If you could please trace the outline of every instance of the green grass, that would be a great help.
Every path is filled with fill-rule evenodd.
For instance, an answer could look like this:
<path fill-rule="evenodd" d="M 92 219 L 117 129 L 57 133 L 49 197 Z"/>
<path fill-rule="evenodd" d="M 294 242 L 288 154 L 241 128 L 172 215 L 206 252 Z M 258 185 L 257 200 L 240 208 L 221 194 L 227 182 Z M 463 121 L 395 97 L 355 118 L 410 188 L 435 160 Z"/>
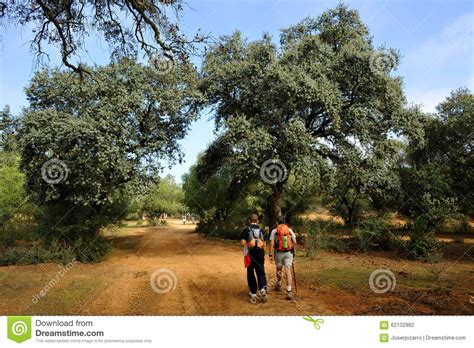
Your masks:
<path fill-rule="evenodd" d="M 314 272 L 310 275 L 305 274 L 305 278 L 309 276 L 309 279 L 313 279 L 317 281 L 320 285 L 327 285 L 336 287 L 342 289 L 349 290 L 354 289 L 358 289 L 362 287 L 367 285 L 367 281 L 370 274 L 370 270 L 364 268 L 354 267 L 347 267 L 339 269 L 324 269 Z"/>
<path fill-rule="evenodd" d="M 48 293 L 35 304 L 32 304 L 28 311 L 40 315 L 60 315 L 77 313 L 81 309 L 81 305 L 85 305 L 96 293 L 103 286 L 102 282 L 95 279 L 83 279 L 79 280 L 75 279 L 69 281 L 65 279 L 61 279 L 57 286 L 53 287 Z"/>

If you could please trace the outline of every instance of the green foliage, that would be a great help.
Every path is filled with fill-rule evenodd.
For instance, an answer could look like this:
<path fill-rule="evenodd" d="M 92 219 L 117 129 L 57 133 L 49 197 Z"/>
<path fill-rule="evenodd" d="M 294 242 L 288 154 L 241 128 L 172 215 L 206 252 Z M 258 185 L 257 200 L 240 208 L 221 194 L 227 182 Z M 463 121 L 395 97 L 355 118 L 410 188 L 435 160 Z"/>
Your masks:
<path fill-rule="evenodd" d="M 41 238 L 62 240 L 73 246 L 78 242 L 84 249 L 84 261 L 97 261 L 107 248 L 96 239 L 101 228 L 126 216 L 130 206 L 137 203 L 127 198 L 146 191 L 161 168 L 160 160 L 167 159 L 172 163 L 181 159 L 182 155 L 178 141 L 184 137 L 191 121 L 197 117 L 197 109 L 194 105 L 199 96 L 195 89 L 197 75 L 192 66 L 184 63 L 176 66 L 174 73 L 164 74 L 152 67 L 139 64 L 132 60 L 123 59 L 115 63 L 93 69 L 93 76 L 79 81 L 73 74 L 54 70 L 44 70 L 36 73 L 26 91 L 30 105 L 25 113 L 20 134 L 22 162 L 21 166 L 26 175 L 26 190 L 43 211 L 39 220 L 38 233 Z"/>
<path fill-rule="evenodd" d="M 384 250 L 392 250 L 396 245 L 396 237 L 391 230 L 390 226 L 388 226 L 386 222 L 382 220 L 373 218 L 367 220 L 360 224 L 356 231 L 356 236 L 358 240 L 358 245 L 360 250 L 366 251 L 375 249 Z"/>
<path fill-rule="evenodd" d="M 99 235 L 100 229 L 110 224 L 123 219 L 127 216 L 127 208 L 129 204 L 129 198 L 118 195 L 112 198 L 111 202 L 97 207 L 68 204 L 64 203 L 50 204 L 42 206 L 37 216 L 38 225 L 35 232 L 38 237 L 48 242 L 56 240 L 61 240 L 69 244 L 73 244 L 75 240 L 80 239 L 85 241 L 89 239 L 94 239 Z"/>
<path fill-rule="evenodd" d="M 19 170 L 19 158 L 14 152 L 4 152 L 0 151 L 0 241 L 9 245 L 13 244 L 15 240 L 28 240 L 32 238 L 36 224 L 33 216 L 37 208 L 29 202 L 24 189 L 24 176 Z"/>
<path fill-rule="evenodd" d="M 393 135 L 409 134 L 414 137 L 419 136 L 420 125 L 417 111 L 406 108 L 401 78 L 392 76 L 389 71 L 380 71 L 372 62 L 384 52 L 396 68 L 400 55 L 394 50 L 381 51 L 374 47 L 368 29 L 360 20 L 358 12 L 340 5 L 315 19 L 310 18 L 281 32 L 280 45 L 275 45 L 269 35 L 265 34 L 261 40 L 249 41 L 242 38 L 239 32 L 221 38 L 219 42 L 208 50 L 203 63 L 201 87 L 209 106 L 214 106 L 216 127 L 221 131 L 216 141 L 208 148 L 198 169 L 199 179 L 203 182 L 224 167 L 233 175 L 229 187 L 237 186 L 241 189 L 260 181 L 260 167 L 266 160 L 277 159 L 285 164 L 289 176 L 267 187 L 267 212 L 272 226 L 282 209 L 285 195 L 290 191 L 290 178 L 304 183 L 309 176 L 316 183 L 333 170 L 327 170 L 335 165 L 344 166 L 344 170 L 357 177 L 345 186 L 354 187 L 352 182 L 383 183 L 392 180 L 391 166 L 396 159 L 397 151 L 391 151 Z"/>
<path fill-rule="evenodd" d="M 11 153 L 0 152 L 0 221 L 4 222 L 8 220 L 18 213 L 24 212 L 24 206 L 26 199 L 26 195 L 23 187 L 24 183 L 24 175 L 19 170 L 19 157 Z"/>
<path fill-rule="evenodd" d="M 41 241 L 37 241 L 32 244 L 14 245 L 0 250 L 0 265 L 5 266 L 19 264 L 35 264 L 49 262 L 57 262 L 62 264 L 66 264 L 75 260 L 86 263 L 94 262 L 98 262 L 104 259 L 105 255 L 111 250 L 111 243 L 103 238 L 100 237 L 95 239 L 89 239 L 85 240 L 81 238 L 77 239 L 72 243 L 67 243 L 62 240 L 54 240 L 47 244 Z"/>
<path fill-rule="evenodd" d="M 472 214 L 471 202 L 474 197 L 474 171 L 474 158 L 472 154 L 472 130 L 474 126 L 474 116 L 473 112 L 474 98 L 473 94 L 467 89 L 459 89 L 438 106 L 436 115 L 426 115 L 424 121 L 424 136 L 420 139 L 411 139 L 404 162 L 400 166 L 400 171 L 402 186 L 397 205 L 400 212 L 413 221 L 407 227 L 410 240 L 407 244 L 410 257 L 432 261 L 439 257 L 441 250 L 435 238 L 436 232 L 446 226 L 447 221 L 457 220 L 462 221 L 466 219 L 463 215 Z"/>
<path fill-rule="evenodd" d="M 0 151 L 5 152 L 15 152 L 18 146 L 16 137 L 18 126 L 19 120 L 11 115 L 10 108 L 7 104 L 0 112 Z"/>
<path fill-rule="evenodd" d="M 306 256 L 313 258 L 317 255 L 318 250 L 333 250 L 338 252 L 342 252 L 348 250 L 349 246 L 347 242 L 343 239 L 341 234 L 345 232 L 341 225 L 333 221 L 317 220 L 305 220 L 300 222 L 299 233 L 303 235 L 301 242 L 305 248 Z"/>
<path fill-rule="evenodd" d="M 465 218 L 464 220 L 458 221 L 454 228 L 453 232 L 455 233 L 462 234 L 466 234 L 473 233 L 474 231 L 474 230 L 469 223 L 469 221 Z"/>
<path fill-rule="evenodd" d="M 56 241 L 52 242 L 46 248 L 45 244 L 39 241 L 36 241 L 31 244 L 24 244 L 11 246 L 4 249 L 0 254 L 0 265 L 29 264 L 35 264 L 49 262 L 58 262 L 64 264 L 66 264 L 74 260 L 75 257 L 73 248 L 63 246 L 60 242 Z"/>
<path fill-rule="evenodd" d="M 75 257 L 78 261 L 85 263 L 93 263 L 101 261 L 108 254 L 112 247 L 111 243 L 107 240 L 101 237 L 98 237 L 94 239 L 88 238 L 79 238 L 75 240 L 72 245 L 74 251 Z"/>
<path fill-rule="evenodd" d="M 434 230 L 430 227 L 428 221 L 422 217 L 418 217 L 415 222 L 409 225 L 408 228 L 410 240 L 407 245 L 409 252 L 408 256 L 412 258 L 428 260 L 434 255 L 434 258 L 439 253 L 440 249 L 439 245 L 435 238 Z"/>
<path fill-rule="evenodd" d="M 22 167 L 27 175 L 27 190 L 35 192 L 40 203 L 60 201 L 90 205 L 101 205 L 110 200 L 111 193 L 132 184 L 135 189 L 146 188 L 149 181 L 156 177 L 161 165 L 157 159 L 168 158 L 172 163 L 183 156 L 177 141 L 183 138 L 190 123 L 197 115 L 197 110 L 190 105 L 198 96 L 193 90 L 196 76 L 191 66 L 180 66 L 175 74 L 161 74 L 154 69 L 128 60 L 95 69 L 94 75 L 99 81 L 88 78 L 81 83 L 69 73 L 54 71 L 42 71 L 36 74 L 26 91 L 30 105 L 24 117 L 24 125 L 20 132 L 22 148 Z M 67 167 L 64 171 L 64 180 L 52 186 L 40 175 L 42 166 L 50 159 L 60 159 Z"/>
<path fill-rule="evenodd" d="M 234 181 L 235 178 L 229 167 L 222 167 L 213 175 L 204 182 L 199 181 L 197 169 L 203 158 L 201 156 L 198 160 L 198 164 L 191 167 L 189 172 L 183 176 L 183 181 L 184 201 L 186 206 L 200 217 L 198 227 L 198 231 L 207 235 L 210 234 L 232 239 L 238 239 L 243 226 L 247 224 L 250 214 L 255 213 L 262 215 L 265 210 L 265 196 L 267 188 L 260 183 L 257 183 L 243 187 Z"/>
<path fill-rule="evenodd" d="M 402 145 L 399 141 L 388 140 L 379 144 L 377 148 L 364 149 L 364 154 L 358 157 L 348 156 L 337 162 L 334 166 L 332 175 L 326 189 L 324 202 L 335 213 L 342 217 L 348 227 L 352 227 L 361 221 L 366 213 L 374 210 L 381 212 L 388 210 L 400 189 L 400 181 L 397 166 L 402 157 Z"/>
<path fill-rule="evenodd" d="M 182 188 L 177 184 L 172 176 L 168 175 L 158 183 L 154 185 L 146 195 L 143 200 L 142 210 L 150 217 L 158 217 L 163 213 L 175 216 L 184 213 L 186 209 L 183 203 L 184 195 Z"/>
<path fill-rule="evenodd" d="M 363 195 L 355 189 L 343 185 L 343 183 L 339 184 L 332 189 L 332 195 L 327 197 L 329 198 L 325 201 L 328 201 L 331 212 L 336 214 L 342 218 L 347 226 L 352 226 L 358 223 L 362 219 L 363 215 L 367 210 L 367 203 L 359 197 Z"/>
<path fill-rule="evenodd" d="M 412 218 L 423 217 L 432 228 L 439 226 L 451 218 L 462 218 L 461 213 L 470 215 L 471 203 L 474 198 L 474 156 L 472 156 L 472 130 L 474 126 L 474 115 L 473 110 L 474 96 L 469 90 L 461 89 L 454 92 L 442 103 L 437 108 L 438 112 L 436 116 L 427 115 L 425 121 L 425 137 L 420 141 L 412 140 L 406 163 L 400 168 L 403 186 L 401 199 L 404 203 L 401 210 L 405 215 Z"/>

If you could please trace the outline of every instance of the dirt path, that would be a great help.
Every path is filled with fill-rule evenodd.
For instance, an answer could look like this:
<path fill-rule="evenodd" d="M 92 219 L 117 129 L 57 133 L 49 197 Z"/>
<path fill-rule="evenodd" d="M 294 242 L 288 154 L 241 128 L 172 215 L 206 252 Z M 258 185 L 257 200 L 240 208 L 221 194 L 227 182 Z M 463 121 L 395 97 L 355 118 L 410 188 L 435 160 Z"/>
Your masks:
<path fill-rule="evenodd" d="M 248 302 L 245 272 L 241 251 L 234 243 L 208 239 L 194 232 L 194 225 L 182 225 L 178 220 L 169 220 L 169 227 L 154 229 L 135 229 L 136 236 L 116 237 L 116 250 L 110 258 L 103 263 L 111 271 L 112 284 L 107 284 L 80 309 L 85 314 L 105 314 L 183 315 L 278 314 L 299 314 L 321 312 L 320 308 L 302 288 L 299 296 L 306 299 L 289 302 L 284 299 L 284 294 L 271 294 L 270 300 L 267 304 L 253 305 Z M 169 292 L 158 293 L 151 287 L 151 279 L 161 291 L 171 287 Z M 160 270 L 168 270 L 177 277 L 167 276 L 163 272 L 152 275 Z M 267 276 L 272 279 L 274 271 L 273 267 L 268 267 Z"/>
<path fill-rule="evenodd" d="M 59 265 L 47 264 L 0 267 L 0 314 L 87 315 L 296 315 L 319 314 L 324 315 L 379 314 L 473 314 L 474 290 L 472 286 L 474 279 L 472 247 L 460 243 L 458 247 L 469 248 L 461 260 L 432 265 L 400 259 L 386 254 L 352 254 L 321 252 L 315 261 L 300 257 L 295 264 L 296 272 L 299 276 L 298 291 L 294 301 L 286 301 L 284 293 L 269 292 L 269 303 L 253 305 L 249 301 L 241 247 L 234 241 L 208 239 L 194 232 L 195 225 L 183 225 L 179 220 L 168 220 L 170 226 L 121 228 L 113 237 L 114 250 L 106 260 L 97 264 L 76 264 L 64 275 L 58 277 Z M 397 286 L 395 290 L 382 295 L 372 292 L 367 283 L 370 273 L 379 268 L 390 268 L 397 276 Z M 275 275 L 274 266 L 266 263 L 267 280 L 271 281 Z M 152 281 L 159 290 L 169 287 L 169 291 L 161 293 L 154 291 L 151 285 Z M 47 293 L 37 301 L 31 299 L 42 291 Z M 443 273 L 437 272 L 440 267 L 447 271 Z M 52 279 L 58 280 L 48 287 Z"/>

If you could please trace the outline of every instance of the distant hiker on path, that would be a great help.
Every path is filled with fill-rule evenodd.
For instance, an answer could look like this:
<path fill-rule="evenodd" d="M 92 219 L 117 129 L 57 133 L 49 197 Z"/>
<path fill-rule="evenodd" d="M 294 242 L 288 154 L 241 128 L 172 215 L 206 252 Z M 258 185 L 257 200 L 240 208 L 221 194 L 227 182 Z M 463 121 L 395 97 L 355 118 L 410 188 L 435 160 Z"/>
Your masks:
<path fill-rule="evenodd" d="M 266 283 L 266 277 L 264 268 L 265 252 L 265 243 L 263 231 L 258 224 L 258 217 L 256 214 L 252 214 L 249 220 L 249 225 L 242 231 L 241 238 L 241 243 L 244 248 L 244 263 L 247 270 L 247 280 L 250 293 L 249 293 L 251 302 L 256 303 L 259 299 L 263 302 L 267 302 Z"/>
<path fill-rule="evenodd" d="M 284 217 L 279 217 L 277 228 L 272 230 L 270 236 L 270 248 L 269 257 L 271 264 L 275 260 L 277 273 L 277 281 L 276 290 L 281 292 L 282 282 L 282 269 L 284 265 L 286 275 L 287 287 L 286 289 L 287 293 L 287 299 L 289 300 L 293 299 L 292 283 L 292 268 L 294 248 L 296 244 L 296 234 L 287 226 Z"/>
<path fill-rule="evenodd" d="M 185 214 L 184 216 L 183 214 L 182 219 L 183 225 L 185 225 L 187 219 Z"/>

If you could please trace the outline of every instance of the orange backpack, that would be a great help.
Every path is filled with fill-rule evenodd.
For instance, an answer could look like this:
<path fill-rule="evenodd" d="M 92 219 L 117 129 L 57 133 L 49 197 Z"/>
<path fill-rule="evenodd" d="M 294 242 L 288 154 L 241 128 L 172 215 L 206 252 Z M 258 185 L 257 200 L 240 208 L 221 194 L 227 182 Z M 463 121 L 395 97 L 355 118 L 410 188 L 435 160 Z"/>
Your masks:
<path fill-rule="evenodd" d="M 290 230 L 286 224 L 281 224 L 277 226 L 277 228 L 275 242 L 275 249 L 278 251 L 289 251 L 293 249 L 292 241 L 291 236 Z"/>

